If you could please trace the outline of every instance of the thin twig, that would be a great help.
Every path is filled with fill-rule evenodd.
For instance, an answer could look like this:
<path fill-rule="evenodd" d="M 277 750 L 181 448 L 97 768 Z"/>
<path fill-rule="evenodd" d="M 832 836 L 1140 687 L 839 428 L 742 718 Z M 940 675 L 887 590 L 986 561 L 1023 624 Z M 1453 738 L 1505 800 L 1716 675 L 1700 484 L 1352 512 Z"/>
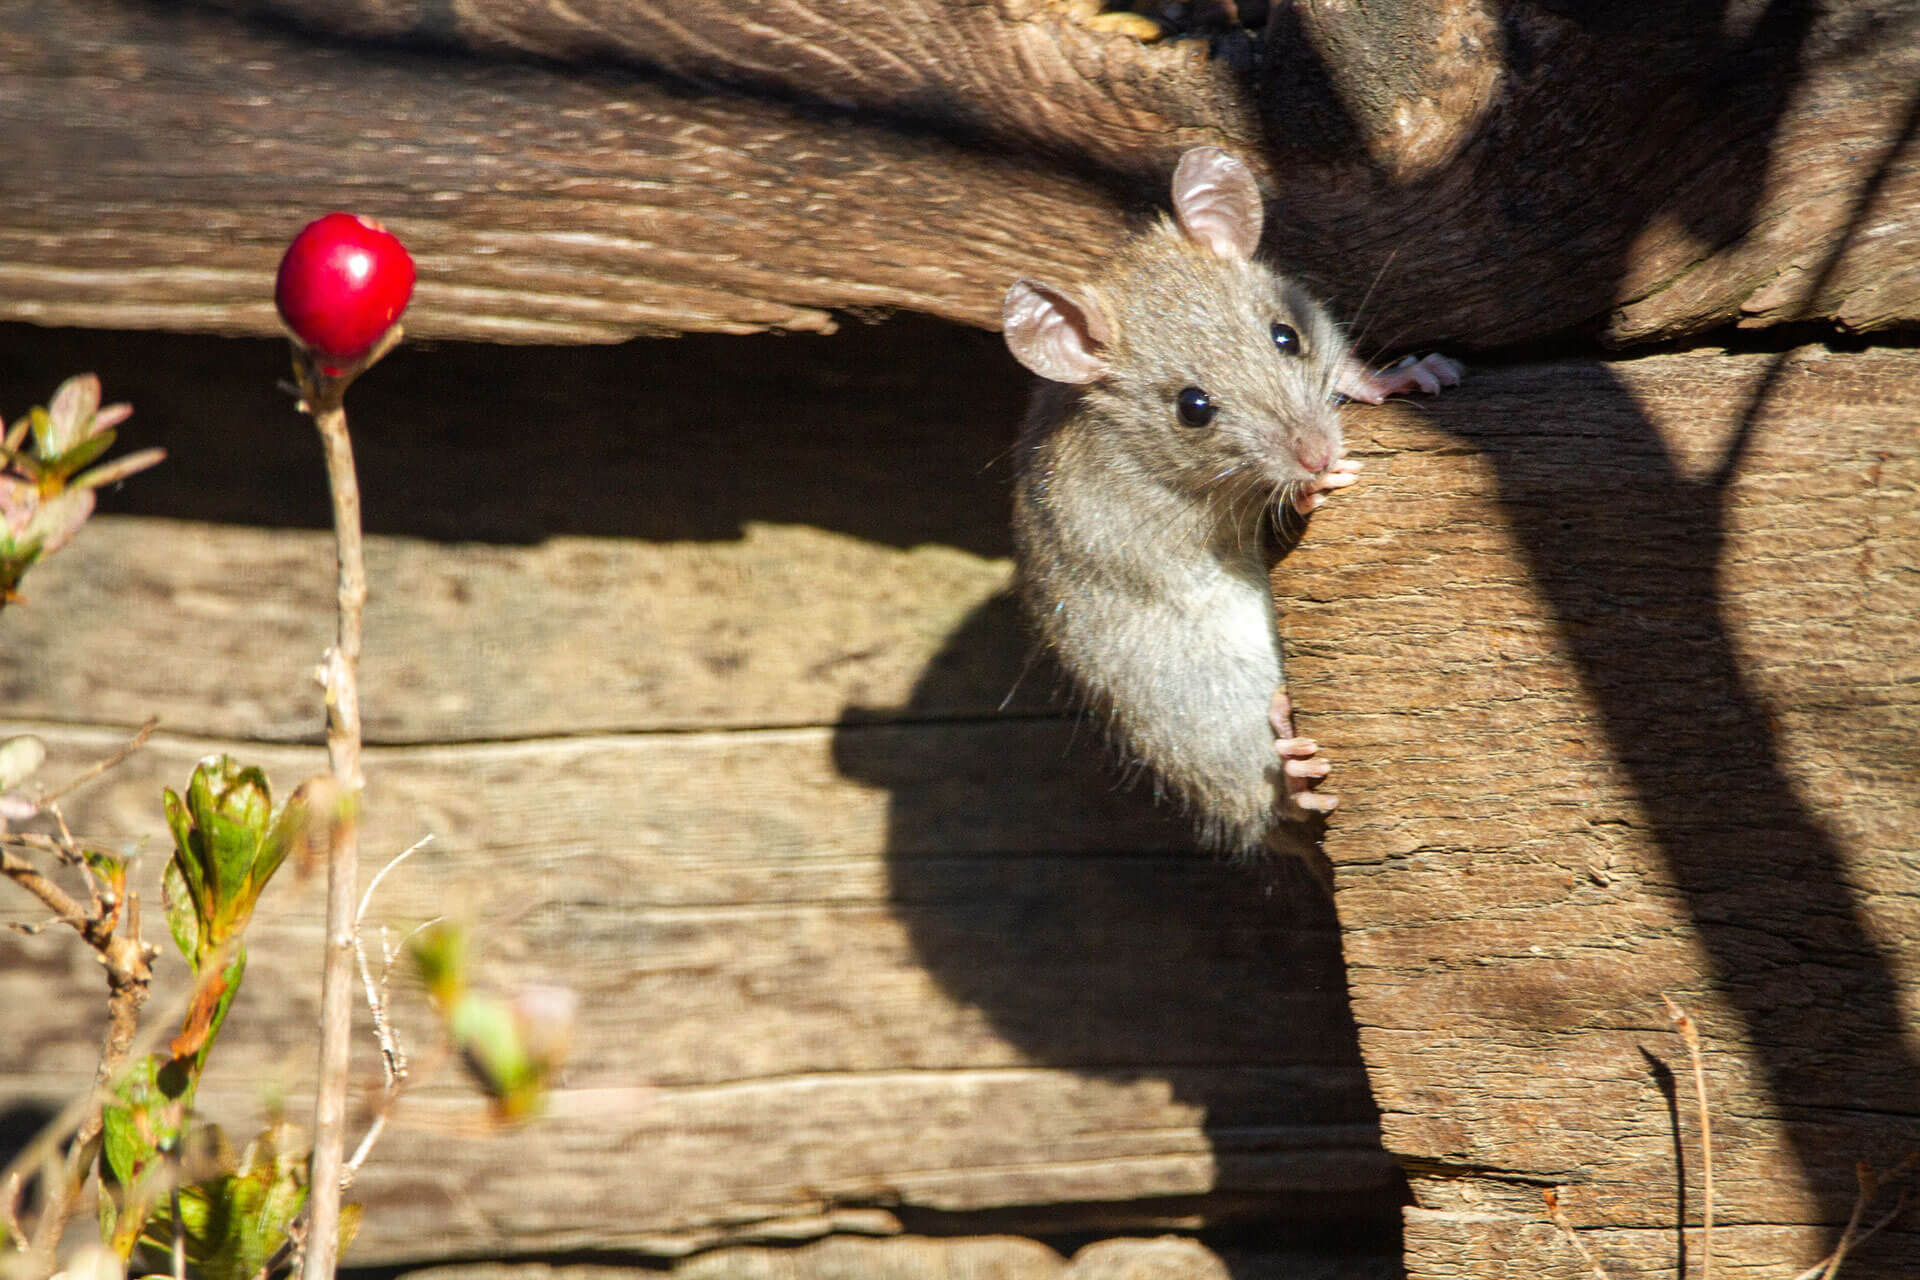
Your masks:
<path fill-rule="evenodd" d="M 0 872 L 31 894 L 52 912 L 58 921 L 71 927 L 92 945 L 92 940 L 88 936 L 89 916 L 79 902 L 32 864 L 8 852 L 5 846 L 36 847 L 44 837 L 10 833 L 0 839 Z"/>
<path fill-rule="evenodd" d="M 113 1095 L 132 1062 L 147 1054 L 185 1010 L 189 997 L 185 995 L 175 998 L 165 1016 L 118 1050 L 118 1062 L 108 1072 L 104 1050 L 101 1070 L 92 1088 L 72 1100 L 0 1170 L 0 1182 L 18 1189 L 30 1167 L 42 1167 L 45 1203 L 41 1204 L 27 1249 L 51 1270 L 53 1249 L 78 1203 L 78 1194 L 87 1169 L 97 1153 L 101 1109 Z M 58 1147 L 70 1135 L 76 1135 L 63 1164 L 58 1158 Z"/>
<path fill-rule="evenodd" d="M 1859 1227 L 1869 1206 L 1883 1186 L 1906 1178 L 1920 1162 L 1920 1153 L 1911 1155 L 1888 1171 L 1883 1180 L 1863 1162 L 1856 1167 L 1858 1191 L 1846 1228 L 1832 1253 L 1797 1276 L 1793 1280 L 1833 1280 L 1843 1260 L 1848 1254 L 1894 1221 L 1906 1207 L 1910 1189 L 1903 1187 L 1892 1208 L 1863 1230 Z"/>
<path fill-rule="evenodd" d="M 46 848 L 46 837 L 10 836 L 0 846 L 0 872 L 33 895 L 99 955 L 106 970 L 109 992 L 107 1021 L 94 1086 L 74 1126 L 74 1139 L 59 1177 L 50 1179 L 29 1247 L 39 1258 L 48 1258 L 76 1207 L 87 1169 L 96 1156 L 106 1085 L 116 1077 L 129 1055 L 138 1030 L 139 1010 L 147 999 L 152 977 L 151 962 L 159 952 L 133 935 L 119 935 L 120 902 L 104 898 L 91 874 L 86 877 L 92 900 L 89 909 L 32 864 L 8 852 L 5 846 Z M 69 851 L 79 848 L 61 821 L 62 839 Z M 84 868 L 84 857 L 73 858 Z"/>
<path fill-rule="evenodd" d="M 1667 1011 L 1687 1050 L 1692 1068 L 1701 1136 L 1703 1176 L 1702 1183 L 1703 1219 L 1702 1280 L 1711 1280 L 1714 1260 L 1713 1235 L 1715 1204 L 1715 1189 L 1710 1115 L 1698 1027 L 1691 1015 L 1668 996 L 1662 994 Z"/>
<path fill-rule="evenodd" d="M 387 999 L 393 963 L 398 952 L 382 945 L 383 964 L 380 979 L 376 985 L 364 950 L 364 922 L 376 889 L 388 873 L 434 838 L 430 834 L 391 859 L 368 884 L 355 917 L 354 949 L 369 1011 L 382 1057 L 384 1084 L 381 1102 L 358 1146 L 343 1165 L 342 1187 L 349 1186 L 383 1133 L 408 1076 L 408 1060 L 390 1021 Z"/>
<path fill-rule="evenodd" d="M 59 832 L 60 858 L 78 870 L 87 888 L 90 907 L 90 915 L 98 919 L 105 919 L 116 904 L 108 902 L 79 842 L 74 837 L 58 804 L 51 801 L 45 801 L 40 804 L 41 811 L 53 819 Z"/>
<path fill-rule="evenodd" d="M 1575 1229 L 1560 1201 L 1559 1188 L 1548 1188 L 1542 1193 L 1550 1218 L 1563 1233 L 1587 1265 L 1595 1280 L 1610 1280 L 1595 1256 Z"/>
<path fill-rule="evenodd" d="M 337 1261 L 351 1026 L 358 844 L 357 803 L 349 805 L 331 828 L 321 1009 L 321 1045 L 316 1095 L 307 1238 L 303 1269 L 304 1280 L 332 1280 Z M 361 648 L 363 610 L 367 597 L 359 491 L 342 399 L 343 385 L 315 375 L 305 358 L 296 358 L 304 401 L 322 439 L 332 500 L 337 550 L 337 631 L 335 644 L 324 658 L 328 761 L 343 793 L 356 797 L 363 784 L 360 770 L 361 728 L 357 671 Z"/>
<path fill-rule="evenodd" d="M 377 888 L 386 876 L 410 856 L 433 841 L 434 837 L 430 832 L 389 861 L 372 879 L 364 893 L 355 916 L 355 923 L 358 927 L 363 922 Z"/>
<path fill-rule="evenodd" d="M 150 717 L 129 740 L 113 753 L 92 765 L 60 787 L 42 797 L 38 802 L 43 806 L 57 801 L 116 767 L 146 744 L 160 722 L 158 717 Z"/>

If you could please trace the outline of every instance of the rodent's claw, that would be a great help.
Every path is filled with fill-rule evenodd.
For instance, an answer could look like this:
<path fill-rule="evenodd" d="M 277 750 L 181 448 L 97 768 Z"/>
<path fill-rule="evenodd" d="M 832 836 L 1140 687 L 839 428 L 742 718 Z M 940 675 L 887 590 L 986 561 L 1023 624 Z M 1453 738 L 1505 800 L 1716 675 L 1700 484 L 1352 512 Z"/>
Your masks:
<path fill-rule="evenodd" d="M 1314 785 L 1329 775 L 1332 767 L 1329 761 L 1318 758 L 1318 743 L 1313 739 L 1294 736 L 1290 699 L 1283 685 L 1273 696 L 1269 710 L 1269 720 L 1276 734 L 1275 751 L 1281 758 L 1287 805 L 1307 813 L 1329 813 L 1338 805 L 1338 797 L 1313 790 Z"/>
<path fill-rule="evenodd" d="M 1310 514 L 1324 503 L 1328 492 L 1350 486 L 1357 481 L 1359 471 L 1363 464 L 1357 460 L 1343 457 L 1335 462 L 1326 470 L 1309 481 L 1296 492 L 1293 501 L 1294 508 L 1303 515 Z"/>

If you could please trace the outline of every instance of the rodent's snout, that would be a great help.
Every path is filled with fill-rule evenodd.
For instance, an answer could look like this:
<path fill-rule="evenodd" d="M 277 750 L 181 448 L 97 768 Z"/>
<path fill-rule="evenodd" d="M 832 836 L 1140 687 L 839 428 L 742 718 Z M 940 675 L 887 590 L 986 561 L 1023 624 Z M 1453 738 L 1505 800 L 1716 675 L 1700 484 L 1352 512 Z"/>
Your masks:
<path fill-rule="evenodd" d="M 1318 475 L 1331 467 L 1340 454 L 1337 442 L 1331 441 L 1310 442 L 1302 440 L 1295 443 L 1293 452 L 1295 458 L 1309 475 Z"/>

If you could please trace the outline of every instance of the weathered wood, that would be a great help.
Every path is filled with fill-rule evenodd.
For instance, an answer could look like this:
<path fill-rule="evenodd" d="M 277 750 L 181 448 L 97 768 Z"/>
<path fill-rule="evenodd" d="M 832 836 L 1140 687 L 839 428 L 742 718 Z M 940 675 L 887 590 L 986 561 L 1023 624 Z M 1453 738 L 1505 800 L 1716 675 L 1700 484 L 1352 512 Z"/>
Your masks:
<path fill-rule="evenodd" d="M 355 1257 L 368 1264 L 436 1254 L 505 1256 L 588 1247 L 674 1255 L 724 1240 L 894 1229 L 910 1214 L 997 1214 L 1004 1225 L 1124 1229 L 1264 1217 L 1368 1216 L 1393 1193 L 1346 1019 L 1333 923 L 1323 903 L 1268 899 L 1239 871 L 1192 857 L 1172 826 L 1125 804 L 1068 750 L 1071 728 L 1048 720 L 997 724 L 659 735 L 370 752 L 363 839 L 370 871 L 428 830 L 437 838 L 383 885 L 378 916 L 398 923 L 449 911 L 473 920 L 493 978 L 569 982 L 584 998 L 574 1057 L 548 1117 L 521 1135 L 488 1136 L 472 1095 L 445 1066 L 410 1100 L 357 1187 L 370 1210 Z M 315 1009 L 318 883 L 271 893 L 252 929 L 252 960 L 202 1106 L 236 1130 L 250 1123 L 270 1081 L 300 1108 Z M 0 1069 L 9 1102 L 58 1100 L 84 1079 L 100 1016 L 95 968 L 66 937 L 0 935 Z M 159 786 L 181 785 L 205 744 L 165 737 L 68 809 L 77 829 L 160 845 Z M 115 740 L 105 731 L 44 728 L 59 777 Z M 321 765 L 318 749 L 246 748 L 284 788 Z M 422 1061 L 433 1062 L 431 1023 L 409 993 L 397 1015 Z M 1168 894 L 1195 907 L 1192 919 L 1160 918 Z M 158 855 L 139 878 L 154 903 Z"/>
<path fill-rule="evenodd" d="M 1146 43 L 1076 4 L 863 1 L 821 15 L 801 5 L 766 11 L 719 3 L 526 5 L 507 0 L 446 6 L 301 0 L 251 5 L 350 32 L 582 60 L 575 69 L 318 40 L 281 25 L 128 0 L 6 0 L 0 72 L 0 316 L 54 323 L 272 332 L 267 282 L 280 246 L 313 210 L 347 203 L 388 220 L 421 258 L 422 286 L 410 322 L 421 335 L 596 343 L 646 331 L 828 329 L 838 308 L 900 307 L 993 327 L 1006 283 L 1021 273 L 1075 279 L 1162 189 L 1174 155 L 1200 141 L 1231 145 L 1261 167 L 1278 208 L 1268 242 L 1377 342 L 1495 345 L 1581 329 L 1624 343 L 1673 338 L 1725 324 L 1820 319 L 1865 332 L 1920 320 L 1920 160 L 1915 144 L 1920 4 L 1777 6 L 1744 29 L 1676 13 L 1628 23 L 1535 4 L 1275 6 L 1272 29 Z"/>
<path fill-rule="evenodd" d="M 382 892 L 391 919 L 462 907 L 481 917 L 494 976 L 569 980 L 589 995 L 578 1059 L 549 1121 L 522 1138 L 475 1136 L 473 1101 L 443 1068 L 370 1167 L 364 1261 L 610 1247 L 660 1259 L 727 1241 L 921 1229 L 1085 1232 L 1369 1215 L 1393 1201 L 1341 1007 L 1343 978 L 1326 906 L 1192 856 L 1176 824 L 1115 791 L 1086 737 L 1049 718 L 986 719 L 994 682 L 1019 668 L 1018 634 L 995 609 L 1005 510 L 978 470 L 1005 445 L 1018 388 L 988 340 L 914 327 L 843 333 L 818 348 L 857 356 L 811 382 L 746 372 L 813 339 L 664 344 L 601 352 L 412 351 L 362 386 L 384 581 L 393 634 L 441 659 L 381 677 L 389 742 L 371 761 L 370 846 L 397 850 L 430 826 L 441 837 Z M 1567 1210 L 1615 1275 L 1672 1269 L 1675 1125 L 1644 1050 L 1681 1075 L 1680 1131 L 1692 1143 L 1685 1061 L 1657 1003 L 1670 990 L 1703 1020 L 1718 1118 L 1721 1256 L 1791 1272 L 1819 1254 L 1850 1201 L 1853 1159 L 1885 1159 L 1919 1142 L 1908 1058 L 1915 994 L 1916 491 L 1920 477 L 1916 353 L 1804 350 L 1783 358 L 1719 353 L 1486 370 L 1431 407 L 1350 412 L 1366 482 L 1325 509 L 1282 573 L 1293 682 L 1307 728 L 1334 753 L 1345 801 L 1329 840 L 1368 1068 L 1419 1203 L 1405 1225 L 1410 1276 L 1585 1275 L 1540 1205 L 1542 1187 L 1564 1182 Z M 306 433 L 264 389 L 280 359 L 270 344 L 118 338 L 141 424 L 161 422 L 173 458 L 28 582 L 29 605 L 0 614 L 0 682 L 24 659 L 80 701 L 63 710 L 31 680 L 0 690 L 61 748 L 52 777 L 116 737 L 48 721 L 137 719 L 116 682 L 168 698 L 163 672 L 209 652 L 240 693 L 223 704 L 207 671 L 184 671 L 162 743 L 73 810 L 84 830 L 158 833 L 157 789 L 227 738 L 290 732 L 323 628 L 297 583 L 326 592 L 318 534 L 220 526 L 311 521 Z M 99 975 L 64 939 L 0 934 L 0 1102 L 58 1099 L 89 1070 Z M 276 889 L 209 1107 L 244 1128 L 267 1078 L 297 1082 L 308 1067 L 316 890 Z M 573 592 L 641 634 L 671 614 L 716 630 L 689 649 L 742 664 L 667 657 L 658 689 L 621 684 L 622 632 L 598 627 Z M 90 339 L 16 328 L 0 344 L 0 411 L 45 392 Z M 897 342 L 946 355 L 932 408 L 903 407 Z M 1846 1274 L 1904 1276 L 1912 1230 L 1869 1245 Z M 1748 394 L 1769 392 L 1725 491 L 1711 485 Z M 253 743 L 283 789 L 320 764 L 318 750 Z M 783 432 L 753 431 L 753 398 L 794 410 Z M 469 520 L 504 542 L 424 548 Z M 507 639 L 518 665 L 476 639 L 524 606 Z M 861 639 L 919 651 L 924 682 Z M 1686 1146 L 1686 1215 L 1699 1217 L 1698 1157 Z M 518 720 L 575 738 L 503 742 Z M 854 701 L 885 723 L 833 724 Z M 1008 414 L 992 430 L 949 402 Z M 576 416 L 571 396 L 631 415 Z M 838 499 L 829 464 L 859 466 Z"/>
<path fill-rule="evenodd" d="M 1006 455 L 1026 392 L 1026 378 L 992 336 L 919 322 L 855 328 L 828 341 L 809 338 L 691 339 L 618 348 L 514 352 L 469 345 L 398 353 L 354 389 L 353 417 L 372 541 L 364 704 L 372 741 L 426 743 L 621 730 L 776 726 L 1048 712 L 1049 678 L 1022 679 L 1027 647 L 1008 598 Z M 222 738 L 315 739 L 321 722 L 309 672 L 332 635 L 332 543 L 313 433 L 274 385 L 286 358 L 282 344 L 128 335 L 112 338 L 14 325 L 0 330 L 0 415 L 14 416 L 71 371 L 97 369 L 110 396 L 136 405 L 124 440 L 168 447 L 168 463 L 107 501 L 150 518 L 105 519 L 27 578 L 29 606 L 0 614 L 0 704 L 16 716 L 132 724 L 156 714 L 173 730 Z M 911 378 L 900 367 L 931 348 L 943 358 Z"/>
<path fill-rule="evenodd" d="M 838 1237 L 792 1248 L 738 1247 L 711 1250 L 685 1260 L 666 1273 L 678 1280 L 941 1280 L 957 1274 L 989 1280 L 1062 1280 L 1068 1273 L 1066 1260 L 1045 1244 L 1021 1238 L 988 1236 L 950 1240 L 921 1237 L 882 1239 Z M 462 1265 L 422 1267 L 402 1273 L 410 1280 L 637 1280 L 641 1274 L 660 1274 L 659 1270 L 603 1264 L 471 1263 Z"/>
<path fill-rule="evenodd" d="M 841 1236 L 789 1248 L 735 1247 L 710 1250 L 678 1262 L 665 1272 L 675 1280 L 946 1280 L 957 1275 L 984 1280 L 1225 1280 L 1385 1280 L 1397 1273 L 1395 1261 L 1360 1253 L 1227 1249 L 1214 1250 L 1188 1237 L 1124 1238 L 1098 1241 L 1076 1251 L 1070 1261 L 1040 1242 L 1009 1236 L 870 1239 Z M 636 1280 L 662 1271 L 610 1264 L 468 1263 L 404 1271 L 407 1280 Z"/>
<path fill-rule="evenodd" d="M 1887 1165 L 1920 1144 L 1920 1074 L 1913 1037 L 1920 992 L 1920 662 L 1920 353 L 1803 350 L 1778 356 L 1699 353 L 1601 366 L 1567 363 L 1488 374 L 1426 412 L 1354 413 L 1352 446 L 1370 461 L 1363 485 L 1327 508 L 1278 577 L 1290 608 L 1290 674 L 1307 730 L 1335 754 L 1344 802 L 1328 834 L 1355 1009 L 1389 1148 L 1407 1165 L 1419 1211 L 1407 1218 L 1408 1275 L 1419 1278 L 1515 1274 L 1586 1274 L 1546 1220 L 1540 1192 L 1553 1185 L 1614 1276 L 1673 1273 L 1678 1205 L 1697 1223 L 1702 1187 L 1687 1058 L 1660 1005 L 1668 992 L 1700 1020 L 1713 1108 L 1721 1260 L 1790 1274 L 1821 1256 L 1853 1203 L 1855 1161 Z M 1846 1263 L 1860 1277 L 1909 1275 L 1920 1241 L 1910 1225 Z"/>

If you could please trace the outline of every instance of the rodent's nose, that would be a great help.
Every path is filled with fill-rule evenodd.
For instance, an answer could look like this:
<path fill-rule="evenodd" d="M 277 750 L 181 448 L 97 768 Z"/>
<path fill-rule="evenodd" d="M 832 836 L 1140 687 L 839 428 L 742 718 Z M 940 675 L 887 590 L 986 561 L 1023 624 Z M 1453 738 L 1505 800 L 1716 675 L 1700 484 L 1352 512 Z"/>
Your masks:
<path fill-rule="evenodd" d="M 1305 442 L 1297 443 L 1294 450 L 1295 458 L 1309 474 L 1316 475 L 1328 469 L 1334 463 L 1336 450 L 1331 444 L 1312 445 Z"/>

